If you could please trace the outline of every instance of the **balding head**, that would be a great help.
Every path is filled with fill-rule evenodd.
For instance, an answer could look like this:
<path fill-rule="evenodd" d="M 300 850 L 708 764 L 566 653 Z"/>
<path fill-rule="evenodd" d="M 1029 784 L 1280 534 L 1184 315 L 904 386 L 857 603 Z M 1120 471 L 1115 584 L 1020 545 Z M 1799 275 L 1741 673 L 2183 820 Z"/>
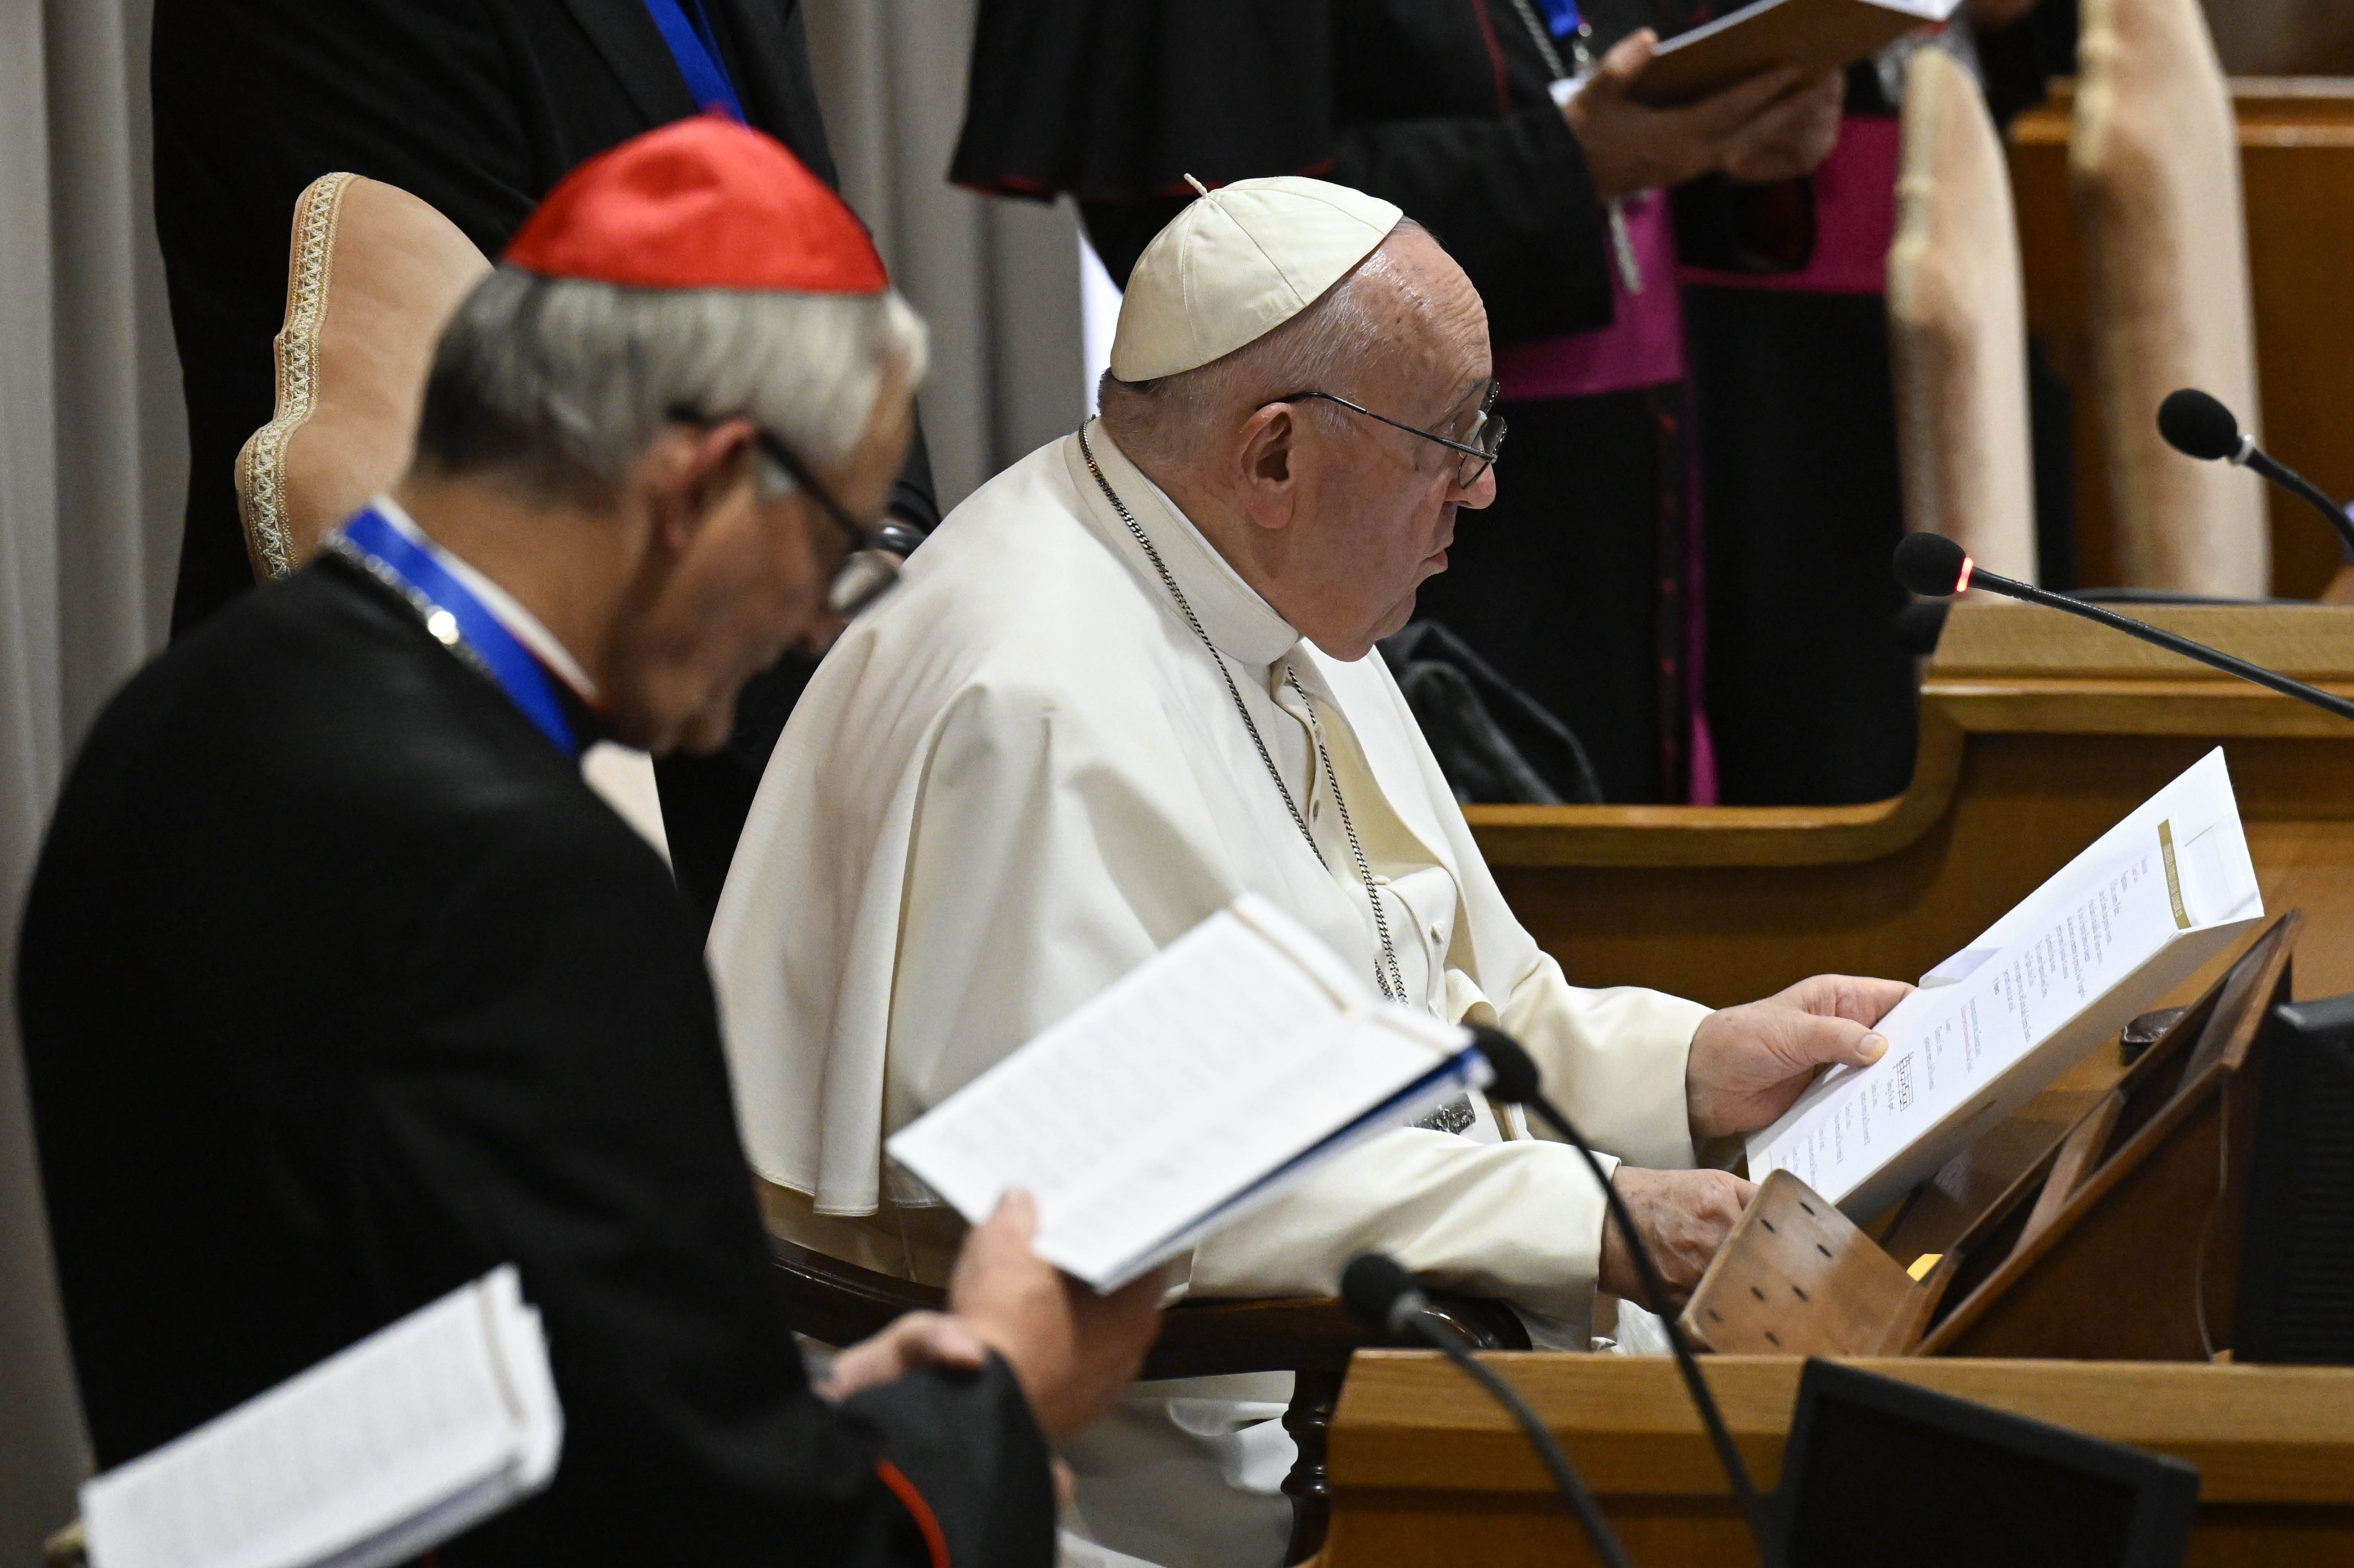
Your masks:
<path fill-rule="evenodd" d="M 1234 566 L 1294 626 L 1331 653 L 1353 659 L 1409 618 L 1419 582 L 1443 569 L 1458 506 L 1486 506 L 1495 482 L 1484 473 L 1467 490 L 1458 482 L 1461 458 L 1448 448 L 1307 393 L 1327 393 L 1416 430 L 1461 442 L 1477 424 L 1490 374 L 1485 309 L 1464 272 L 1420 226 L 1404 221 L 1324 296 L 1265 336 L 1194 370 L 1137 385 L 1105 377 L 1100 394 L 1105 426 L 1120 447 L 1177 502 Z"/>

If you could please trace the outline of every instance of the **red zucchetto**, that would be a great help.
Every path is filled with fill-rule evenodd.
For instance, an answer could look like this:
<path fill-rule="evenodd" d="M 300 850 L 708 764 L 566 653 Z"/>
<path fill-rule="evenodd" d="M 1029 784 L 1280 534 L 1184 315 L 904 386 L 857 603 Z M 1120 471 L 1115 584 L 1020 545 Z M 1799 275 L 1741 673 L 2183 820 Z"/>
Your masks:
<path fill-rule="evenodd" d="M 555 186 L 506 248 L 505 260 L 543 276 L 659 289 L 875 294 L 888 286 L 885 269 L 864 227 L 839 196 L 772 137 L 721 116 L 705 115 L 646 132 L 585 161 Z"/>

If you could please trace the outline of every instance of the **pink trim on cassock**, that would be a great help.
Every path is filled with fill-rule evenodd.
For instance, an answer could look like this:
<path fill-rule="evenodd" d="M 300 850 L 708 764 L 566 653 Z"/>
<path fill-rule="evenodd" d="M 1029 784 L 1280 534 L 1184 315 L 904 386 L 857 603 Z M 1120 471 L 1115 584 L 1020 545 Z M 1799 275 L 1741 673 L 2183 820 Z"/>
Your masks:
<path fill-rule="evenodd" d="M 1614 254 L 1608 265 L 1615 309 L 1611 324 L 1587 333 L 1515 344 L 1496 351 L 1493 368 L 1505 401 L 1521 401 L 1623 392 L 1676 382 L 1685 376 L 1682 315 L 1678 293 L 1673 229 L 1664 193 L 1648 192 L 1625 199 L 1622 209 L 1645 285 L 1641 294 L 1626 293 Z"/>
<path fill-rule="evenodd" d="M 1812 176 L 1817 242 L 1808 267 L 1797 272 L 1756 274 L 1683 268 L 1680 277 L 1684 283 L 1787 291 L 1858 294 L 1884 294 L 1887 259 L 1895 226 L 1895 188 L 1900 164 L 1900 123 L 1891 117 L 1849 117 L 1842 122 L 1838 144 Z"/>

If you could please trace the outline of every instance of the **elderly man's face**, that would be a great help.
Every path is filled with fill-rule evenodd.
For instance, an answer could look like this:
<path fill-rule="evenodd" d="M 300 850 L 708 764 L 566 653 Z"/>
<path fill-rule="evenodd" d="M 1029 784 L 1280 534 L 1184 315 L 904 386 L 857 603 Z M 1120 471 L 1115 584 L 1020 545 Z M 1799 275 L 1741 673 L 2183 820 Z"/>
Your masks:
<path fill-rule="evenodd" d="M 1494 498 L 1496 481 L 1492 467 L 1467 489 L 1459 483 L 1460 454 L 1333 404 L 1299 404 L 1294 463 L 1299 489 L 1283 572 L 1293 590 L 1282 609 L 1299 629 L 1336 657 L 1353 659 L 1410 620 L 1420 583 L 1446 568 L 1458 507 L 1485 508 Z M 1377 414 L 1450 440 L 1467 440 L 1490 379 L 1490 360 L 1484 308 L 1464 272 L 1428 236 L 1411 230 L 1390 242 L 1394 281 L 1381 291 L 1379 346 L 1342 385 L 1327 387 Z"/>
<path fill-rule="evenodd" d="M 699 481 L 654 503 L 688 518 L 665 551 L 661 524 L 641 599 L 627 620 L 610 668 L 618 673 L 606 694 L 620 737 L 652 751 L 716 751 L 733 731 L 736 699 L 743 683 L 790 648 L 822 652 L 842 628 L 824 602 L 832 579 L 856 542 L 804 491 L 769 497 L 757 484 L 750 442 L 745 440 Z M 912 431 L 913 402 L 907 387 L 894 381 L 878 398 L 876 416 L 846 462 L 816 475 L 854 520 L 879 520 Z M 709 438 L 732 440 L 730 426 L 722 425 Z"/>

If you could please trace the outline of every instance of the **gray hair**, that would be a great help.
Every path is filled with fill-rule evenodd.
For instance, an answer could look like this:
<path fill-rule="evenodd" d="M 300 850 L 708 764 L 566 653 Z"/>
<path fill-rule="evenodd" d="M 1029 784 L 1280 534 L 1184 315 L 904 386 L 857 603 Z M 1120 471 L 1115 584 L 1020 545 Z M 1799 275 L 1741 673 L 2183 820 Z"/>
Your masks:
<path fill-rule="evenodd" d="M 922 376 L 928 354 L 925 325 L 895 290 L 873 296 L 640 289 L 588 281 L 550 279 L 502 264 L 463 302 L 440 339 L 428 383 L 418 439 L 418 459 L 448 473 L 505 471 L 541 491 L 561 492 L 590 480 L 617 483 L 682 405 L 709 417 L 746 417 L 779 437 L 808 464 L 827 469 L 845 461 L 868 427 L 885 381 L 896 374 L 910 391 Z M 764 461 L 761 483 L 772 494 L 793 489 L 790 478 Z"/>
<path fill-rule="evenodd" d="M 1272 331 L 1207 365 L 1150 381 L 1124 382 L 1106 371 L 1098 386 L 1098 404 L 1105 421 L 1122 449 L 1136 456 L 1180 463 L 1210 449 L 1244 417 L 1275 398 L 1309 389 L 1348 393 L 1350 373 L 1380 353 L 1384 330 L 1376 312 L 1384 293 L 1394 290 L 1419 299 L 1389 249 L 1398 235 L 1423 228 L 1405 218 L 1354 269 L 1301 312 Z M 1337 427 L 1346 412 L 1319 399 L 1300 406 L 1300 413 Z"/>

